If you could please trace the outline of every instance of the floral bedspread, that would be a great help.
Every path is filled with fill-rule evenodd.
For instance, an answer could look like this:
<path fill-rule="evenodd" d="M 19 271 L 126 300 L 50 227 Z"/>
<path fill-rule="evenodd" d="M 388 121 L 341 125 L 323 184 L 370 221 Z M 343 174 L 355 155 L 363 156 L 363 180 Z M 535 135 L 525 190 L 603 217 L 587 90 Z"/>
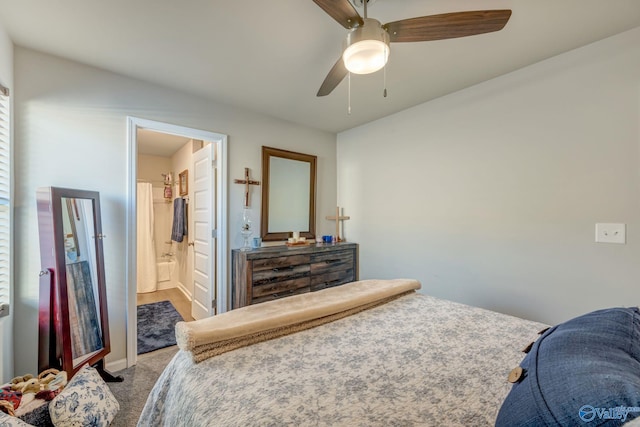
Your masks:
<path fill-rule="evenodd" d="M 441 426 L 489 426 L 494 424 L 499 407 L 509 391 L 508 374 L 523 358 L 522 349 L 536 338 L 542 324 L 419 294 L 402 297 L 386 304 L 322 326 L 232 351 L 195 364 L 188 353 L 179 351 L 159 378 L 148 399 L 137 426 Z"/>

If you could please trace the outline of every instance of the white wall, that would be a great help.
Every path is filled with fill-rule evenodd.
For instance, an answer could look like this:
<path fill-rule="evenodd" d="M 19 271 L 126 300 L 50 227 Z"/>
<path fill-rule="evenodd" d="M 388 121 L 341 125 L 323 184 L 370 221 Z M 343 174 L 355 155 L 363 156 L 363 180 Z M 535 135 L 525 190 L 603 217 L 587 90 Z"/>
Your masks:
<path fill-rule="evenodd" d="M 79 188 L 99 191 L 101 196 L 103 229 L 107 237 L 104 242 L 106 275 L 112 350 L 106 361 L 112 364 L 125 358 L 126 270 L 126 210 L 128 182 L 128 157 L 126 117 L 131 116 L 175 124 L 229 135 L 229 181 L 243 176 L 244 166 L 252 169 L 252 177 L 259 178 L 261 173 L 261 146 L 265 145 L 318 155 L 318 216 L 322 218 L 333 211 L 336 201 L 336 156 L 335 135 L 295 125 L 244 110 L 218 104 L 190 95 L 167 89 L 80 64 L 22 48 L 15 48 L 16 163 L 16 288 L 15 320 L 21 334 L 15 345 L 16 372 L 37 372 L 37 325 L 39 254 L 35 197 L 36 188 L 48 186 Z M 230 184 L 229 195 L 230 247 L 240 247 L 239 222 L 243 196 L 243 186 Z M 256 189 L 252 195 L 254 210 L 259 216 L 260 190 Z M 320 231 L 331 229 L 332 223 L 323 220 L 318 222 Z"/>
<path fill-rule="evenodd" d="M 346 238 L 360 243 L 360 278 L 412 277 L 422 281 L 425 293 L 552 323 L 605 306 L 640 304 L 640 28 L 621 34 L 338 135 L 338 202 L 352 219 L 346 222 Z M 627 223 L 627 245 L 594 244 L 594 227 L 597 222 Z"/>
<path fill-rule="evenodd" d="M 10 380 L 13 375 L 13 336 L 12 332 L 13 326 L 13 314 L 16 306 L 12 304 L 10 315 L 6 317 L 0 318 L 0 345 L 2 350 L 0 352 L 0 382 L 3 383 Z M 2 26 L 0 24 L 0 83 L 11 91 L 10 96 L 13 96 L 13 45 Z"/>

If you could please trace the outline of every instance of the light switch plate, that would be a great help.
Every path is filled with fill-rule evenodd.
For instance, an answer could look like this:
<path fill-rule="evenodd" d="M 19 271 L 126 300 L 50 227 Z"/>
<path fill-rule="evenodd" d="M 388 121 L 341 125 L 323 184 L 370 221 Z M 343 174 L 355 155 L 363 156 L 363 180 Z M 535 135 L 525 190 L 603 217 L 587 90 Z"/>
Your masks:
<path fill-rule="evenodd" d="M 595 241 L 599 243 L 607 243 L 626 244 L 626 225 L 618 223 L 596 223 L 595 232 Z"/>

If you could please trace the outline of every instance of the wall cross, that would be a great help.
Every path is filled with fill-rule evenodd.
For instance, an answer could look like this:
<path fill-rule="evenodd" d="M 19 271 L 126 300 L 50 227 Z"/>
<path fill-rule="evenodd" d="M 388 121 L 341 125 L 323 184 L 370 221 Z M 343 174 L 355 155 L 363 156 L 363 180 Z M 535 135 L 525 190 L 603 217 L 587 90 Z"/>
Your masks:
<path fill-rule="evenodd" d="M 326 219 L 329 220 L 335 220 L 336 222 L 336 239 L 337 241 L 341 241 L 345 240 L 340 237 L 340 221 L 348 220 L 351 218 L 348 216 L 341 216 L 340 213 L 340 208 L 336 206 L 336 215 L 334 216 L 327 216 Z"/>
<path fill-rule="evenodd" d="M 260 185 L 260 181 L 253 180 L 249 178 L 250 170 L 249 168 L 245 168 L 245 169 L 244 179 L 234 179 L 234 183 L 239 184 L 244 184 L 245 188 L 244 207 L 248 208 L 250 205 L 249 201 L 250 185 Z"/>

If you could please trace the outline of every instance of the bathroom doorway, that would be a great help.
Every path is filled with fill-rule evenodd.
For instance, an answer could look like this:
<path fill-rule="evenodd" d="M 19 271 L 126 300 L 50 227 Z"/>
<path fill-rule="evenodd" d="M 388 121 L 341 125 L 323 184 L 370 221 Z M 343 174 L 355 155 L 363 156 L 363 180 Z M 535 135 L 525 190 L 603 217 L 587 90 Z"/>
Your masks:
<path fill-rule="evenodd" d="M 176 242 L 172 236 L 175 203 L 182 203 L 182 209 L 188 200 L 188 194 L 181 195 L 179 171 L 189 170 L 192 152 L 200 148 L 203 143 L 184 136 L 169 134 L 139 127 L 137 131 L 136 219 L 136 257 L 137 353 L 149 352 L 175 343 L 174 324 L 181 318 L 186 321 L 194 320 L 191 314 L 191 301 L 193 293 L 188 285 L 190 281 L 192 257 L 184 235 Z M 155 319 L 162 315 L 166 319 Z M 182 219 L 191 218 L 186 215 Z"/>
<path fill-rule="evenodd" d="M 130 191 L 128 215 L 128 253 L 127 354 L 127 366 L 134 366 L 138 351 L 137 305 L 169 300 L 185 321 L 227 311 L 227 294 L 226 219 L 224 214 L 226 207 L 226 135 L 136 118 L 129 118 L 130 178 Z M 212 199 L 206 240 L 189 227 L 193 225 L 193 214 L 190 202 L 203 199 L 203 184 L 194 185 L 193 178 L 201 174 L 195 174 L 193 163 L 204 151 L 208 152 L 209 186 L 205 185 L 204 192 Z M 205 307 L 202 296 L 202 260 L 195 266 L 193 257 L 195 239 L 198 246 L 209 245 L 211 257 L 204 265 L 208 268 L 210 281 L 203 287 L 208 289 L 210 298 Z"/>

